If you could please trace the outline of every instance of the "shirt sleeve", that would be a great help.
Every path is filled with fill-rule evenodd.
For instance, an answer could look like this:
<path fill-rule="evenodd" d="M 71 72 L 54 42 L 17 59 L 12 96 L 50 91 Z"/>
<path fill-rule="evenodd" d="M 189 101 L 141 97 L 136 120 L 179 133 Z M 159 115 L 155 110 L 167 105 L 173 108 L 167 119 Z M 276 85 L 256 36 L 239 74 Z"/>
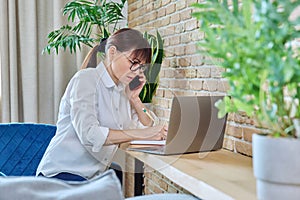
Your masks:
<path fill-rule="evenodd" d="M 86 147 L 89 152 L 99 152 L 103 146 L 107 138 L 109 132 L 109 128 L 100 126 L 97 116 L 97 112 L 98 106 L 96 97 L 97 89 L 97 80 L 99 77 L 95 74 L 89 73 L 89 70 L 81 70 L 74 78 L 72 87 L 70 92 L 71 118 L 72 124 L 82 144 Z"/>

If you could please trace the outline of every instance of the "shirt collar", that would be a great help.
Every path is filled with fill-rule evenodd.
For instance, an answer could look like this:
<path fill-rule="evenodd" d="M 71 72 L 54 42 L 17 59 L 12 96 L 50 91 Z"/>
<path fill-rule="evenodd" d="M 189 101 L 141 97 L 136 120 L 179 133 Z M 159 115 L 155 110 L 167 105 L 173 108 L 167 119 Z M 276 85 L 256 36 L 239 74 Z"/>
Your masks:
<path fill-rule="evenodd" d="M 116 85 L 109 74 L 103 62 L 100 62 L 98 66 L 97 67 L 98 71 L 99 69 L 102 75 L 102 82 L 104 83 L 105 87 L 110 88 L 115 87 L 113 88 L 117 90 L 117 91 L 121 91 L 124 90 L 125 87 L 124 84 L 120 83 L 121 84 Z"/>

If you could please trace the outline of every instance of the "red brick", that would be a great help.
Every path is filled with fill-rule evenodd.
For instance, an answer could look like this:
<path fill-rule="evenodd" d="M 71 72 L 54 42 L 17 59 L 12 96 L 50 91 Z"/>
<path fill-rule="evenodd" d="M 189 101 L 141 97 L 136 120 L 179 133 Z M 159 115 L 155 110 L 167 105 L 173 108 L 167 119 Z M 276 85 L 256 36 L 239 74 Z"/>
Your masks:
<path fill-rule="evenodd" d="M 198 67 L 197 70 L 197 78 L 206 78 L 210 77 L 211 72 L 210 71 L 210 67 Z"/>
<path fill-rule="evenodd" d="M 168 70 L 164 70 L 164 77 L 161 78 L 160 81 L 162 84 L 163 80 L 162 78 L 173 78 L 174 76 L 174 70 L 172 69 L 166 69 Z"/>
<path fill-rule="evenodd" d="M 147 5 L 151 3 L 151 1 L 149 0 L 143 0 L 143 5 Z"/>
<path fill-rule="evenodd" d="M 177 13 L 176 13 L 172 15 L 171 14 L 170 19 L 172 24 L 180 22 L 180 15 Z"/>
<path fill-rule="evenodd" d="M 164 53 L 166 57 L 171 57 L 175 56 L 175 54 L 174 47 L 169 47 L 171 46 L 167 47 L 166 46 Z M 171 66 L 173 66 L 171 62 L 170 65 Z"/>
<path fill-rule="evenodd" d="M 234 116 L 234 121 L 238 123 L 245 123 L 246 119 L 245 121 L 245 116 L 242 115 L 238 113 L 235 113 Z"/>
<path fill-rule="evenodd" d="M 189 91 L 179 90 L 175 90 L 174 93 L 175 95 L 182 96 L 191 96 L 195 95 L 195 92 L 193 91 Z"/>
<path fill-rule="evenodd" d="M 151 21 L 157 18 L 157 12 L 152 12 L 148 14 L 144 17 L 148 18 L 149 21 Z"/>
<path fill-rule="evenodd" d="M 204 39 L 205 34 L 199 30 L 198 29 L 191 32 L 193 33 L 190 34 L 190 38 L 193 42 L 194 41 L 198 42 Z"/>
<path fill-rule="evenodd" d="M 166 15 L 166 8 L 161 8 L 157 10 L 157 15 L 158 19 L 160 17 L 162 17 Z"/>
<path fill-rule="evenodd" d="M 186 67 L 191 66 L 191 57 L 183 56 L 179 56 L 181 57 L 178 57 L 177 61 L 177 65 L 180 67 Z"/>
<path fill-rule="evenodd" d="M 203 80 L 191 80 L 190 83 L 190 89 L 195 90 L 202 90 L 203 88 Z"/>
<path fill-rule="evenodd" d="M 176 8 L 175 5 L 176 4 L 169 4 L 168 6 L 167 4 L 166 11 L 166 15 L 168 15 L 174 13 Z"/>
<path fill-rule="evenodd" d="M 175 26 L 171 25 L 173 26 L 169 26 L 165 28 L 166 35 L 169 35 L 167 36 L 172 35 L 175 33 Z M 168 18 L 169 20 L 169 24 L 170 22 L 170 16 L 168 16 L 163 19 Z"/>
<path fill-rule="evenodd" d="M 218 81 L 218 89 L 217 90 L 221 92 L 227 92 L 230 88 L 229 84 L 227 80 L 222 79 Z"/>
<path fill-rule="evenodd" d="M 196 78 L 197 76 L 197 72 L 196 68 L 189 68 L 185 70 L 185 77 L 188 78 Z"/>
<path fill-rule="evenodd" d="M 159 88 L 158 88 L 156 92 L 156 95 L 154 96 L 164 97 L 164 90 Z"/>
<path fill-rule="evenodd" d="M 186 0 L 187 5 L 190 6 L 194 3 L 199 2 L 203 2 L 203 0 L 198 1 L 200 0 Z"/>
<path fill-rule="evenodd" d="M 256 133 L 260 133 L 262 132 L 261 130 L 254 127 L 243 127 L 243 138 L 245 141 L 252 142 L 252 135 Z"/>
<path fill-rule="evenodd" d="M 137 4 L 130 4 L 128 7 L 128 12 L 131 13 L 136 10 L 137 10 Z"/>
<path fill-rule="evenodd" d="M 222 73 L 225 72 L 224 68 L 220 67 L 212 67 L 211 70 L 211 76 L 215 78 L 221 78 L 222 77 Z"/>
<path fill-rule="evenodd" d="M 174 69 L 173 77 L 176 78 L 186 78 L 185 73 L 185 69 L 183 68 L 178 68 Z"/>
<path fill-rule="evenodd" d="M 242 138 L 242 131 L 243 129 L 237 125 L 231 124 L 227 124 L 226 129 L 227 136 L 228 135 L 233 136 L 240 139 Z"/>
<path fill-rule="evenodd" d="M 181 34 L 185 31 L 184 27 L 185 28 L 184 24 L 178 23 L 180 24 L 176 24 L 174 31 L 175 34 Z"/>
<path fill-rule="evenodd" d="M 180 36 L 180 40 L 181 44 L 189 43 L 191 41 L 190 34 L 191 33 L 181 33 Z M 187 49 L 189 46 L 186 46 Z M 190 54 L 188 53 L 187 53 L 185 54 Z M 194 53 L 197 51 L 193 52 Z"/>
<path fill-rule="evenodd" d="M 153 194 L 151 190 L 147 187 L 145 187 L 144 190 L 145 195 L 148 195 Z"/>
<path fill-rule="evenodd" d="M 191 13 L 192 13 L 191 9 L 190 9 L 180 12 L 180 17 L 182 22 L 183 21 L 189 19 L 191 19 Z"/>
<path fill-rule="evenodd" d="M 194 30 L 198 28 L 198 22 L 194 19 L 192 19 L 184 23 L 185 25 L 185 26 L 184 30 L 189 31 Z"/>
<path fill-rule="evenodd" d="M 235 148 L 237 152 L 243 154 L 243 155 L 252 156 L 252 145 L 251 143 L 247 143 L 243 141 L 235 141 Z"/>
<path fill-rule="evenodd" d="M 188 80 L 175 80 L 175 87 L 177 88 L 184 89 L 188 89 L 189 88 L 189 84 Z"/>
<path fill-rule="evenodd" d="M 137 1 L 135 0 L 128 0 L 128 5 L 131 5 L 135 3 Z"/>
<path fill-rule="evenodd" d="M 186 1 L 182 0 L 181 1 L 177 1 L 176 4 L 176 10 L 178 13 L 178 11 L 183 9 L 186 8 Z"/>
<path fill-rule="evenodd" d="M 172 98 L 174 96 L 173 92 L 169 90 L 165 90 L 165 97 L 168 98 Z"/>
<path fill-rule="evenodd" d="M 176 35 L 172 37 L 171 36 L 169 44 L 172 45 L 176 45 L 180 43 L 180 36 Z"/>
<path fill-rule="evenodd" d="M 223 148 L 228 150 L 233 151 L 234 149 L 234 141 L 231 139 L 227 137 L 225 137 L 223 143 Z"/>
<path fill-rule="evenodd" d="M 218 85 L 218 80 L 212 79 L 207 79 L 203 81 L 203 89 L 209 91 L 217 91 Z"/>
<path fill-rule="evenodd" d="M 159 182 L 159 185 L 162 190 L 167 191 L 168 187 L 168 185 L 162 178 Z"/>
<path fill-rule="evenodd" d="M 201 55 L 197 55 L 197 54 L 193 56 L 192 55 L 191 61 L 191 65 L 195 66 L 199 66 L 203 65 L 203 57 Z"/>
<path fill-rule="evenodd" d="M 235 113 L 228 113 L 227 121 L 234 121 L 234 117 Z"/>
<path fill-rule="evenodd" d="M 139 12 L 135 11 L 131 13 L 130 14 L 128 17 L 128 21 L 131 21 L 139 17 Z"/>
<path fill-rule="evenodd" d="M 167 192 L 170 193 L 178 193 L 178 190 L 175 188 L 169 185 L 168 186 Z"/>
<path fill-rule="evenodd" d="M 160 0 L 158 1 L 153 1 L 154 3 L 154 9 L 157 9 L 161 7 L 161 5 L 162 1 Z"/>
<path fill-rule="evenodd" d="M 162 5 L 161 6 L 169 5 L 168 4 L 172 1 L 170 0 L 161 0 L 163 1 L 160 0 Z"/>
<path fill-rule="evenodd" d="M 166 26 L 170 24 L 170 17 L 168 16 L 166 17 L 165 17 L 159 21 L 161 21 L 161 26 Z"/>
<path fill-rule="evenodd" d="M 141 8 L 143 5 L 143 1 L 139 0 L 137 2 L 136 0 L 137 8 Z"/>
<path fill-rule="evenodd" d="M 197 48 L 195 42 L 194 44 L 190 44 L 186 46 L 186 54 L 188 55 L 192 54 L 196 54 L 197 52 Z"/>
<path fill-rule="evenodd" d="M 175 53 L 177 57 L 178 55 L 179 59 L 179 60 L 184 59 L 185 59 L 185 62 L 186 60 L 189 66 L 189 62 L 190 63 L 188 59 L 181 57 L 182 56 L 186 55 L 185 54 L 185 47 L 184 46 L 180 46 L 176 48 L 175 49 Z"/>

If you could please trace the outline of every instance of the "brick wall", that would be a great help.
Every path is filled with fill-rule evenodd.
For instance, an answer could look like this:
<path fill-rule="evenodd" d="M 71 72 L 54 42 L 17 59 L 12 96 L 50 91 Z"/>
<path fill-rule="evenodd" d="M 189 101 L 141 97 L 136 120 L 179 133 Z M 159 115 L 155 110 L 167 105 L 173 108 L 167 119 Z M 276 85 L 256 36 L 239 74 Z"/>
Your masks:
<path fill-rule="evenodd" d="M 157 30 L 160 32 L 164 40 L 165 52 L 166 57 L 164 59 L 160 76 L 160 86 L 154 99 L 155 106 L 154 110 L 162 121 L 167 121 L 170 114 L 171 100 L 174 95 L 219 95 L 225 94 L 229 86 L 226 79 L 222 78 L 223 69 L 214 65 L 214 63 L 204 52 L 200 53 L 200 49 L 196 43 L 204 38 L 204 34 L 200 31 L 198 21 L 191 17 L 192 10 L 191 4 L 197 2 L 196 0 L 158 0 L 154 1 L 148 0 L 128 0 L 128 21 L 129 27 L 136 28 L 142 31 L 148 31 L 153 34 Z M 260 131 L 255 126 L 255 122 L 242 113 L 240 114 L 230 114 L 228 118 L 228 123 L 223 147 L 228 150 L 250 156 L 252 155 L 251 138 L 253 133 Z"/>
<path fill-rule="evenodd" d="M 165 177 L 157 171 L 146 165 L 145 164 L 144 169 L 146 173 L 144 175 L 144 193 L 145 195 L 150 194 L 169 193 L 173 193 L 188 194 L 193 195 L 186 190 L 175 183 L 171 181 L 167 178 Z"/>
<path fill-rule="evenodd" d="M 144 174 L 143 176 L 144 188 L 142 193 L 146 195 L 149 194 L 169 193 L 192 194 L 190 193 L 186 190 L 162 175 L 157 171 L 146 165 L 144 165 L 143 168 Z M 126 167 L 124 170 L 125 184 L 123 185 L 124 189 L 124 194 L 125 198 L 132 197 L 134 196 L 135 190 L 135 186 L 134 188 L 135 183 L 134 174 L 136 170 L 135 169 L 135 158 L 127 154 L 126 159 Z"/>
<path fill-rule="evenodd" d="M 190 5 L 197 0 L 157 0 L 153 1 L 149 0 L 128 0 L 128 21 L 129 27 L 135 28 L 141 31 L 147 31 L 154 34 L 157 29 L 162 36 L 165 42 L 165 55 L 160 76 L 160 86 L 156 94 L 154 101 L 154 110 L 163 122 L 168 120 L 170 114 L 171 100 L 174 95 L 220 95 L 225 94 L 229 86 L 226 80 L 222 76 L 223 69 L 216 66 L 214 61 L 207 56 L 197 45 L 197 42 L 203 39 L 204 35 L 199 29 L 199 24 L 195 19 L 190 16 L 193 11 Z M 252 147 L 251 142 L 252 134 L 261 131 L 255 128 L 257 124 L 243 113 L 237 114 L 229 114 L 227 127 L 223 147 L 228 150 L 252 157 Z M 146 178 L 146 184 L 150 181 Z"/>

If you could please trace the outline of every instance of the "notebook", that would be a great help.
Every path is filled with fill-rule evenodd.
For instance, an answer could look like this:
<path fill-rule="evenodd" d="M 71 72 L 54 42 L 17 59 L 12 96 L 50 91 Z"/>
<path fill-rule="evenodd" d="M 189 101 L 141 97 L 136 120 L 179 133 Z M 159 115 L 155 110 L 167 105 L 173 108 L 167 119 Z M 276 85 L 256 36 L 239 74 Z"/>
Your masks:
<path fill-rule="evenodd" d="M 203 152 L 218 150 L 222 148 L 226 125 L 227 115 L 222 118 L 218 118 L 218 110 L 215 106 L 215 102 L 223 98 L 225 96 L 176 96 L 173 97 L 168 129 L 168 133 L 165 145 L 155 145 L 139 147 L 135 147 L 133 145 L 127 150 L 137 151 L 162 155 L 172 155 L 188 153 Z"/>

